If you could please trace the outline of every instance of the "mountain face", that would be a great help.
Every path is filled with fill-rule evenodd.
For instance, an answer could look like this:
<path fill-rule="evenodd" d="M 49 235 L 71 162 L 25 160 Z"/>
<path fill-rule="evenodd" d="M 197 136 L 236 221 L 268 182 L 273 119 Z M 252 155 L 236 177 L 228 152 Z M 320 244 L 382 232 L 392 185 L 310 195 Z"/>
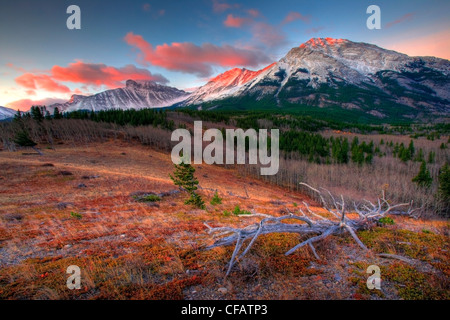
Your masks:
<path fill-rule="evenodd" d="M 235 68 L 224 73 L 216 77 L 190 95 L 188 99 L 183 102 L 184 105 L 191 104 L 196 104 L 212 100 L 216 100 L 227 97 L 234 94 L 236 92 L 244 85 L 274 65 L 274 64 L 259 71 L 251 71 L 251 70 Z"/>
<path fill-rule="evenodd" d="M 325 108 L 343 109 L 362 115 L 366 114 L 378 118 L 394 117 L 399 118 L 418 118 L 429 115 L 450 115 L 450 64 L 448 60 L 431 57 L 412 57 L 365 43 L 358 43 L 342 39 L 312 39 L 298 47 L 292 49 L 284 58 L 264 69 L 256 72 L 243 69 L 234 69 L 217 77 L 190 95 L 183 105 L 198 105 L 203 103 L 215 107 L 235 104 L 245 108 L 261 104 L 267 106 L 297 108 Z"/>
<path fill-rule="evenodd" d="M 157 84 L 151 81 L 139 81 L 127 80 L 126 87 L 102 92 L 98 94 L 90 96 L 74 95 L 68 102 L 61 104 L 55 104 L 49 107 L 52 109 L 58 107 L 61 112 L 68 112 L 78 110 L 86 110 L 97 111 L 111 109 L 131 109 L 154 108 L 170 106 L 183 100 L 187 97 L 187 93 L 172 87 Z"/>
<path fill-rule="evenodd" d="M 14 110 L 9 108 L 4 107 L 0 107 L 0 121 L 8 119 L 13 118 L 17 111 Z"/>

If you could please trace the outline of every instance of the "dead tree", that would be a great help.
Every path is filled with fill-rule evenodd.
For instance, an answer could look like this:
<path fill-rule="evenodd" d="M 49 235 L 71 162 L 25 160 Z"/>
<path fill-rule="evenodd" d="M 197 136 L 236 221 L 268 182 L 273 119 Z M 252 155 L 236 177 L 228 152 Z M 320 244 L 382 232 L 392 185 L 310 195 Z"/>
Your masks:
<path fill-rule="evenodd" d="M 352 209 L 359 217 L 352 219 L 346 215 L 350 208 L 346 204 L 343 196 L 336 198 L 327 190 L 322 188 L 318 190 L 304 183 L 300 183 L 316 193 L 323 207 L 327 213 L 327 217 L 314 212 L 304 201 L 305 210 L 299 209 L 299 216 L 288 211 L 288 215 L 277 217 L 268 214 L 254 213 L 242 217 L 261 217 L 262 221 L 242 228 L 220 227 L 212 227 L 205 223 L 208 228 L 208 233 L 212 235 L 216 240 L 214 244 L 206 248 L 206 250 L 235 244 L 235 248 L 231 257 L 226 275 L 228 276 L 236 262 L 247 254 L 260 235 L 275 233 L 295 233 L 303 235 L 314 235 L 298 244 L 284 254 L 289 255 L 304 246 L 308 245 L 315 257 L 320 259 L 313 244 L 331 235 L 348 232 L 363 250 L 369 250 L 357 236 L 356 231 L 365 229 L 389 213 L 412 215 L 416 209 L 412 210 L 413 202 L 394 205 L 389 204 L 384 196 L 375 203 L 367 200 L 360 204 L 353 203 Z M 394 210 L 406 206 L 410 206 L 407 211 Z M 296 220 L 300 223 L 284 223 L 288 220 Z M 247 241 L 248 245 L 244 246 Z"/>

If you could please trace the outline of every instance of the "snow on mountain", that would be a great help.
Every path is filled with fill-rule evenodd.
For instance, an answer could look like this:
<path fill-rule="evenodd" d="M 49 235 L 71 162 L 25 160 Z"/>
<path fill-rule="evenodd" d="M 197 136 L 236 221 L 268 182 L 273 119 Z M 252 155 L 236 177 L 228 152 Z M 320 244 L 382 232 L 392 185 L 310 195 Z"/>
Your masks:
<path fill-rule="evenodd" d="M 208 82 L 205 86 L 201 87 L 189 96 L 189 98 L 182 103 L 185 104 L 197 104 L 205 101 L 216 100 L 226 97 L 233 94 L 239 90 L 242 86 L 272 67 L 275 63 L 259 71 L 253 71 L 243 68 L 235 68 L 217 76 Z"/>
<path fill-rule="evenodd" d="M 251 98 L 254 102 L 269 97 L 273 100 L 274 105 L 292 104 L 305 105 L 312 105 L 320 107 L 336 105 L 344 108 L 371 109 L 366 111 L 381 117 L 385 116 L 382 109 L 394 105 L 408 106 L 418 112 L 424 110 L 436 113 L 450 113 L 450 64 L 448 60 L 431 57 L 410 57 L 404 54 L 384 49 L 372 44 L 353 42 L 345 39 L 315 38 L 291 50 L 287 55 L 277 62 L 262 70 L 254 72 L 243 69 L 233 69 L 217 77 L 193 93 L 183 104 L 197 104 L 229 98 Z"/>
<path fill-rule="evenodd" d="M 73 95 L 71 99 L 65 103 L 52 105 L 50 108 L 58 107 L 62 112 L 68 112 L 78 110 L 89 110 L 96 111 L 112 109 L 124 109 L 122 110 L 133 109 L 167 107 L 186 99 L 188 93 L 175 88 L 157 84 L 151 81 L 141 81 L 127 80 L 125 88 L 109 90 L 91 96 Z"/>
<path fill-rule="evenodd" d="M 4 107 L 0 107 L 0 121 L 3 120 L 10 119 L 8 118 L 13 118 L 17 111 L 14 110 L 9 108 Z"/>

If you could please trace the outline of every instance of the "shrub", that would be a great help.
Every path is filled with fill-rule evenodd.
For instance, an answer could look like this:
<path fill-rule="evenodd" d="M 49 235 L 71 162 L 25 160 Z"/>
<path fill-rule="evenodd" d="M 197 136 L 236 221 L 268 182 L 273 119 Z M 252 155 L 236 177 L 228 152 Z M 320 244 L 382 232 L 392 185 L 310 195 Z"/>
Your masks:
<path fill-rule="evenodd" d="M 161 201 L 161 198 L 159 196 L 152 194 L 148 195 L 140 196 L 134 196 L 135 199 L 141 202 L 154 202 Z"/>
<path fill-rule="evenodd" d="M 71 217 L 72 217 L 79 220 L 82 219 L 82 215 L 76 212 L 72 212 L 70 213 Z"/>
<path fill-rule="evenodd" d="M 216 191 L 210 203 L 212 204 L 210 205 L 215 205 L 222 204 L 222 200 L 219 196 L 217 191 Z"/>
<path fill-rule="evenodd" d="M 383 217 L 379 219 L 378 222 L 381 225 L 394 225 L 395 223 L 393 219 L 389 217 Z"/>
<path fill-rule="evenodd" d="M 240 209 L 239 205 L 236 205 L 236 206 L 232 212 L 233 214 L 237 216 L 240 215 L 248 215 L 252 213 L 250 211 L 242 210 Z"/>

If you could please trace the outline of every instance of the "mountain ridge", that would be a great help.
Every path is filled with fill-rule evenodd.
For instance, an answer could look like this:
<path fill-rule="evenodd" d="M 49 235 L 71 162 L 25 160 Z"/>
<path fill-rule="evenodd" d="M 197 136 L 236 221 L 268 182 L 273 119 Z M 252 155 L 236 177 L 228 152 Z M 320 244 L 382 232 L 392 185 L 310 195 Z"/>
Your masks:
<path fill-rule="evenodd" d="M 65 112 L 83 109 L 96 111 L 110 109 L 132 109 L 167 107 L 185 107 L 190 106 L 200 108 L 219 108 L 226 104 L 229 108 L 249 109 L 258 108 L 262 105 L 277 108 L 296 108 L 300 111 L 324 111 L 330 108 L 368 115 L 380 119 L 389 118 L 418 119 L 443 115 L 448 116 L 450 112 L 450 60 L 433 57 L 411 57 L 405 54 L 379 47 L 373 44 L 352 41 L 345 39 L 321 38 L 313 38 L 299 46 L 291 49 L 283 58 L 262 69 L 254 71 L 243 68 L 235 68 L 218 75 L 191 93 L 148 81 L 127 80 L 125 88 L 109 90 L 90 96 L 73 95 L 67 103 L 51 105 Z"/>

